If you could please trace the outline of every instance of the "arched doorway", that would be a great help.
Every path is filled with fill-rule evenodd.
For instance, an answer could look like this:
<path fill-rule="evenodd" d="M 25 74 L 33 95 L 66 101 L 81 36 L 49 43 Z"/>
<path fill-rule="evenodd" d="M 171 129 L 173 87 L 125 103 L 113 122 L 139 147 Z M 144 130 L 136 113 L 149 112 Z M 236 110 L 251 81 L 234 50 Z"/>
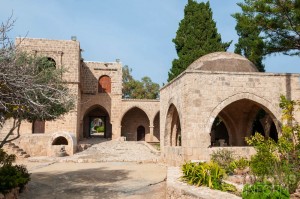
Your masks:
<path fill-rule="evenodd" d="M 247 146 L 245 138 L 255 134 L 255 132 L 258 132 L 264 136 L 273 138 L 278 136 L 275 124 L 275 117 L 267 108 L 256 102 L 248 99 L 242 99 L 233 102 L 222 109 L 217 116 L 214 123 L 211 128 L 211 138 L 212 146 L 221 146 L 219 145 L 228 146 Z M 222 137 L 222 144 L 218 143 L 219 139 L 216 135 L 216 126 L 215 124 L 216 120 L 220 120 L 218 128 L 223 130 Z M 228 140 L 227 138 L 226 131 L 228 135 Z M 271 127 L 274 123 L 273 128 Z M 270 135 L 272 131 L 272 136 Z"/>
<path fill-rule="evenodd" d="M 149 129 L 150 124 L 149 119 L 146 113 L 141 109 L 137 107 L 134 107 L 127 111 L 124 115 L 121 122 L 121 135 L 127 138 L 126 139 L 126 140 L 131 141 L 139 141 L 139 139 L 142 139 L 149 142 L 150 136 L 149 137 L 150 132 L 150 127 Z M 142 128 L 143 126 L 144 130 Z"/>
<path fill-rule="evenodd" d="M 168 146 L 181 146 L 182 142 L 181 131 L 181 125 L 179 115 L 176 107 L 172 104 L 171 104 L 168 111 L 166 121 L 166 132 L 165 145 Z"/>
<path fill-rule="evenodd" d="M 86 112 L 86 113 L 83 120 L 83 137 L 85 138 L 96 137 L 111 138 L 112 134 L 112 129 L 108 112 L 101 106 L 100 105 L 96 105 L 92 107 Z"/>
<path fill-rule="evenodd" d="M 137 129 L 137 141 L 145 141 L 145 127 L 143 126 L 139 126 Z"/>

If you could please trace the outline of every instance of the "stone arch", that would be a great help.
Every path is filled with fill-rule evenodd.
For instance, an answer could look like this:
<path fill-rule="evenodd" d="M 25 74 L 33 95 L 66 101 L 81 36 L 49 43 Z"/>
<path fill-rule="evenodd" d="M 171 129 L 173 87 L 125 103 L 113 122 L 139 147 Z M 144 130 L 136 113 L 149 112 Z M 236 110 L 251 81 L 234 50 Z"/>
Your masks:
<path fill-rule="evenodd" d="M 137 131 L 139 126 L 143 126 L 145 129 L 145 141 L 150 141 L 150 121 L 148 116 L 146 112 L 142 109 L 135 106 L 127 110 L 123 115 L 121 119 L 121 136 L 127 137 L 126 138 L 126 140 L 131 141 L 137 141 L 138 137 L 137 136 Z"/>
<path fill-rule="evenodd" d="M 100 77 L 99 76 L 98 85 L 98 93 L 111 93 L 111 79 L 108 75 L 104 75 Z"/>
<path fill-rule="evenodd" d="M 59 133 L 55 133 L 53 134 L 48 142 L 48 155 L 51 156 L 55 156 L 58 151 L 60 150 L 61 146 L 62 145 L 56 145 L 52 144 L 54 143 L 59 139 L 64 139 L 69 144 L 65 145 L 64 146 L 66 151 L 68 155 L 72 155 L 76 152 L 77 142 L 76 138 L 73 134 L 65 132 L 61 132 Z"/>
<path fill-rule="evenodd" d="M 132 109 L 136 108 L 142 110 L 147 116 L 150 122 L 151 114 L 149 114 L 147 110 L 138 105 L 133 105 L 128 107 L 122 112 L 122 113 L 120 117 L 120 122 L 122 122 L 122 120 L 125 114 Z"/>
<path fill-rule="evenodd" d="M 153 142 L 157 142 L 160 141 L 160 111 L 158 111 L 155 115 L 153 119 Z"/>
<path fill-rule="evenodd" d="M 112 136 L 112 126 L 110 120 L 110 115 L 106 108 L 98 104 L 97 104 L 90 106 L 85 112 L 82 117 L 83 124 L 82 133 L 82 137 L 87 138 L 87 137 L 91 137 L 94 133 L 94 136 L 107 138 L 111 138 Z M 96 130 L 91 128 L 94 128 L 94 120 L 98 120 L 97 119 L 102 121 L 103 127 L 101 126 L 103 128 L 104 132 L 101 132 L 103 131 L 96 133 L 92 131 Z"/>
<path fill-rule="evenodd" d="M 58 136 L 60 137 L 55 138 L 52 143 L 52 145 L 68 145 L 68 142 L 66 138 L 62 136 Z"/>
<path fill-rule="evenodd" d="M 165 142 L 165 146 L 181 146 L 181 139 L 182 141 L 181 134 L 181 121 L 179 113 L 175 105 L 172 102 L 169 107 L 168 109 L 165 126 L 165 136 L 164 138 Z"/>
<path fill-rule="evenodd" d="M 213 110 L 210 115 L 206 128 L 206 133 L 210 133 L 213 123 L 216 117 L 225 112 L 230 112 L 231 116 L 240 117 L 236 115 L 239 115 L 244 118 L 242 119 L 233 118 L 236 124 L 228 126 L 233 126 L 239 125 L 238 130 L 232 135 L 234 136 L 229 143 L 230 145 L 237 146 L 241 146 L 245 144 L 244 137 L 247 137 L 251 135 L 253 121 L 258 111 L 262 109 L 271 117 L 274 122 L 276 126 L 277 132 L 280 133 L 280 124 L 278 119 L 276 119 L 280 117 L 280 111 L 272 106 L 270 102 L 256 95 L 248 93 L 240 93 L 226 99 L 217 105 Z M 243 107 L 243 110 L 237 109 L 232 106 L 239 107 Z M 238 131 L 242 131 L 243 133 L 239 135 Z M 248 109 L 245 113 L 241 111 L 245 111 L 244 109 Z M 235 114 L 231 114 L 235 111 L 238 112 Z"/>

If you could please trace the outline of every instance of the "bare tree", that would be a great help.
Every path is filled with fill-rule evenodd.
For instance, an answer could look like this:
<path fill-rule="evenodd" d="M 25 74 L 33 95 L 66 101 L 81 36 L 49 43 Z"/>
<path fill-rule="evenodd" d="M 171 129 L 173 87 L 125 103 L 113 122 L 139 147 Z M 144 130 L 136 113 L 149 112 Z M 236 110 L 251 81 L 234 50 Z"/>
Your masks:
<path fill-rule="evenodd" d="M 0 129 L 2 129 L 5 122 L 9 119 L 13 119 L 13 125 L 5 137 L 0 144 L 1 149 L 5 143 L 13 140 L 19 138 L 19 133 L 13 138 L 10 137 L 14 131 L 20 127 L 22 121 L 26 120 L 32 122 L 36 120 L 53 120 L 70 111 L 74 104 L 67 85 L 61 78 L 64 71 L 63 69 L 57 69 L 50 60 L 44 57 L 39 57 L 30 55 L 22 51 L 19 46 L 14 45 L 7 33 L 12 29 L 15 22 L 11 16 L 5 23 L 1 23 L 0 30 Z"/>

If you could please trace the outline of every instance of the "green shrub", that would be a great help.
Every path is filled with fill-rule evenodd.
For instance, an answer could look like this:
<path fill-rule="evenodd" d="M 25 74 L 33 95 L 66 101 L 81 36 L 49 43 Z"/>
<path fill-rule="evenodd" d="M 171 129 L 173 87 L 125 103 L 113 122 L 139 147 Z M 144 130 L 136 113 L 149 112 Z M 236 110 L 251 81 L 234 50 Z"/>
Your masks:
<path fill-rule="evenodd" d="M 211 160 L 219 165 L 225 170 L 227 174 L 233 173 L 233 169 L 230 167 L 230 163 L 234 161 L 234 156 L 232 151 L 224 149 L 220 149 L 222 150 L 214 151 L 211 156 Z"/>
<path fill-rule="evenodd" d="M 103 126 L 97 126 L 93 128 L 95 129 L 97 133 L 104 132 L 105 131 L 105 127 Z"/>
<path fill-rule="evenodd" d="M 0 193 L 5 193 L 14 188 L 19 187 L 21 191 L 30 180 L 30 175 L 27 170 L 25 166 L 21 165 L 12 165 L 12 163 L 15 159 L 15 155 L 9 155 L 6 153 L 1 149 L 0 150 Z"/>
<path fill-rule="evenodd" d="M 225 184 L 222 180 L 226 174 L 224 169 L 221 168 L 218 164 L 214 162 L 202 163 L 192 163 L 188 162 L 190 163 L 186 163 L 182 166 L 183 176 L 183 180 L 187 182 L 189 184 L 199 186 L 206 186 L 213 189 L 216 189 L 224 191 L 236 191 L 236 189 L 233 185 Z"/>
<path fill-rule="evenodd" d="M 250 166 L 250 161 L 245 158 L 241 157 L 243 158 L 241 158 L 237 160 L 235 160 L 231 162 L 229 168 L 230 166 L 230 170 L 238 169 L 242 170 L 245 169 Z"/>
<path fill-rule="evenodd" d="M 300 125 L 295 118 L 295 111 L 300 104 L 300 101 L 287 100 L 285 96 L 281 96 L 280 107 L 282 110 L 282 118 L 281 135 L 278 140 L 275 141 L 270 138 L 266 138 L 258 133 L 251 137 L 246 139 L 247 143 L 255 148 L 256 154 L 251 157 L 250 166 L 251 171 L 254 175 L 257 180 L 262 182 L 266 180 L 270 181 L 274 184 L 279 184 L 283 187 L 287 189 L 290 193 L 294 193 L 299 184 L 300 178 Z"/>
<path fill-rule="evenodd" d="M 287 189 L 284 188 L 279 185 L 272 185 L 271 183 L 267 182 L 256 182 L 255 184 L 251 185 L 248 184 L 244 186 L 244 188 L 242 194 L 242 198 L 245 199 L 289 199 L 290 197 L 290 195 Z"/>

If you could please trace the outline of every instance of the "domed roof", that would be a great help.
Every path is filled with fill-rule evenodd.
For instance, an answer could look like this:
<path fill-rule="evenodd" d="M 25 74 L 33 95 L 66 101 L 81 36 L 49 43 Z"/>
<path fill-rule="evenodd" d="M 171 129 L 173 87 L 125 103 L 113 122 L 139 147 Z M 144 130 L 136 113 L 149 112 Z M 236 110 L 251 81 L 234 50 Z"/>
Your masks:
<path fill-rule="evenodd" d="M 244 57 L 240 55 L 234 53 L 226 52 L 214 52 L 216 53 L 211 53 L 201 57 L 192 63 L 188 68 L 190 70 L 194 70 L 215 71 L 236 72 L 258 72 L 258 70 L 255 66 L 254 64 Z"/>

